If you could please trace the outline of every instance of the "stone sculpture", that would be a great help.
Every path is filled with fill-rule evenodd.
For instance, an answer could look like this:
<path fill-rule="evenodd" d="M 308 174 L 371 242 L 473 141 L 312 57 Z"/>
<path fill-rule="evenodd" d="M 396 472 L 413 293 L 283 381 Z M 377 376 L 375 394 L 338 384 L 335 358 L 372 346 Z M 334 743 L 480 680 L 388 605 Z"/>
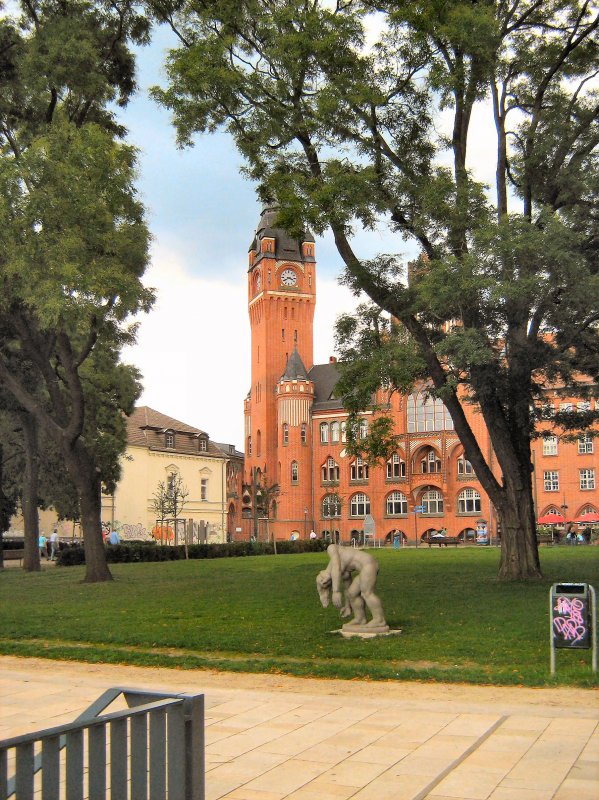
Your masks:
<path fill-rule="evenodd" d="M 369 553 L 351 548 L 332 544 L 326 549 L 330 559 L 327 568 L 319 573 L 316 579 L 317 588 L 322 606 L 326 608 L 332 599 L 333 605 L 339 609 L 342 617 L 350 617 L 353 613 L 353 619 L 342 626 L 342 631 L 351 632 L 362 632 L 370 634 L 386 634 L 389 630 L 384 617 L 381 601 L 374 592 L 379 568 L 378 561 Z M 372 619 L 368 621 L 366 615 L 366 606 L 372 614 Z"/>

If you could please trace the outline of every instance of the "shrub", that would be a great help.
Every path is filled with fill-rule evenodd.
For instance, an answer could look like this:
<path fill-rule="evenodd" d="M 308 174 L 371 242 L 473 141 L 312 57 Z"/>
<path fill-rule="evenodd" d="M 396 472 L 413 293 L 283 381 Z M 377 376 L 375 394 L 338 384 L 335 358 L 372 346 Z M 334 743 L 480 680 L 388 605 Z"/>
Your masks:
<path fill-rule="evenodd" d="M 153 542 L 137 542 L 133 541 L 114 545 L 108 545 L 106 549 L 108 563 L 160 562 L 186 559 L 184 545 L 171 546 L 167 545 L 159 545 Z M 218 544 L 192 544 L 188 546 L 189 559 L 241 557 L 261 555 L 274 555 L 274 550 L 272 542 L 241 541 Z M 325 550 L 328 543 L 323 540 L 298 540 L 294 541 L 277 541 L 277 554 L 316 552 Z M 57 566 L 72 566 L 85 563 L 84 547 L 80 545 L 74 545 L 61 550 L 57 558 Z"/>

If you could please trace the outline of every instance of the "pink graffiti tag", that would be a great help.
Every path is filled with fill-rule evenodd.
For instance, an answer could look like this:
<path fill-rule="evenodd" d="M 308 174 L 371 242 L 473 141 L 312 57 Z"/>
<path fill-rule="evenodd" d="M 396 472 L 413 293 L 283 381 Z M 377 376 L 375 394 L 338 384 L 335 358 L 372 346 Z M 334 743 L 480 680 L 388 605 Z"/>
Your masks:
<path fill-rule="evenodd" d="M 585 636 L 586 632 L 585 621 L 582 615 L 584 604 L 580 599 L 573 598 L 558 597 L 554 611 L 561 615 L 554 618 L 553 623 L 556 631 L 562 636 L 564 640 L 574 643 L 581 640 Z"/>

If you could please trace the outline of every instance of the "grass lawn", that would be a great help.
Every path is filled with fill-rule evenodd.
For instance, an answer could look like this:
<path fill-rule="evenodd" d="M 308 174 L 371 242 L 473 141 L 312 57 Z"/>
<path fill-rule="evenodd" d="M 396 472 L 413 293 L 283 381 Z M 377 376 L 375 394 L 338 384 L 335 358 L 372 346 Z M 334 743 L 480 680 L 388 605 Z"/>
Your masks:
<path fill-rule="evenodd" d="M 555 683 L 590 687 L 599 683 L 591 671 L 591 650 L 557 650 L 557 676 L 549 674 L 549 589 L 552 583 L 566 581 L 587 582 L 599 589 L 599 547 L 541 548 L 544 581 L 536 583 L 501 584 L 496 580 L 499 552 L 493 548 L 430 548 L 374 551 L 381 564 L 378 589 L 389 625 L 403 629 L 401 636 L 369 640 L 347 640 L 329 633 L 342 623 L 335 608 L 322 609 L 315 588 L 315 576 L 328 562 L 326 553 L 142 564 L 112 564 L 114 583 L 83 585 L 83 567 L 58 568 L 31 575 L 15 568 L 0 572 L 0 653 L 86 661 L 259 672 L 278 672 L 298 675 L 383 680 L 408 679 L 538 686 Z"/>

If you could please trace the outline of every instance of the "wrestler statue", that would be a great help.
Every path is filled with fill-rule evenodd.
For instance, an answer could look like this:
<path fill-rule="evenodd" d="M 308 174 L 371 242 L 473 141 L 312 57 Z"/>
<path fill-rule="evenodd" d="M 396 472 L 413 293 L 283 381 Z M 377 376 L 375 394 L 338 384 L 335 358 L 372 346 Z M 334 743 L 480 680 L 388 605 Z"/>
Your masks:
<path fill-rule="evenodd" d="M 390 629 L 385 621 L 381 603 L 374 591 L 379 568 L 377 560 L 367 552 L 332 544 L 326 549 L 330 559 L 327 568 L 319 573 L 316 579 L 317 588 L 322 606 L 326 609 L 332 597 L 333 605 L 339 609 L 342 617 L 354 616 L 351 621 L 343 625 L 343 630 L 350 631 L 364 630 L 370 633 L 385 633 Z M 367 606 L 373 618 L 368 622 L 365 611 Z"/>

